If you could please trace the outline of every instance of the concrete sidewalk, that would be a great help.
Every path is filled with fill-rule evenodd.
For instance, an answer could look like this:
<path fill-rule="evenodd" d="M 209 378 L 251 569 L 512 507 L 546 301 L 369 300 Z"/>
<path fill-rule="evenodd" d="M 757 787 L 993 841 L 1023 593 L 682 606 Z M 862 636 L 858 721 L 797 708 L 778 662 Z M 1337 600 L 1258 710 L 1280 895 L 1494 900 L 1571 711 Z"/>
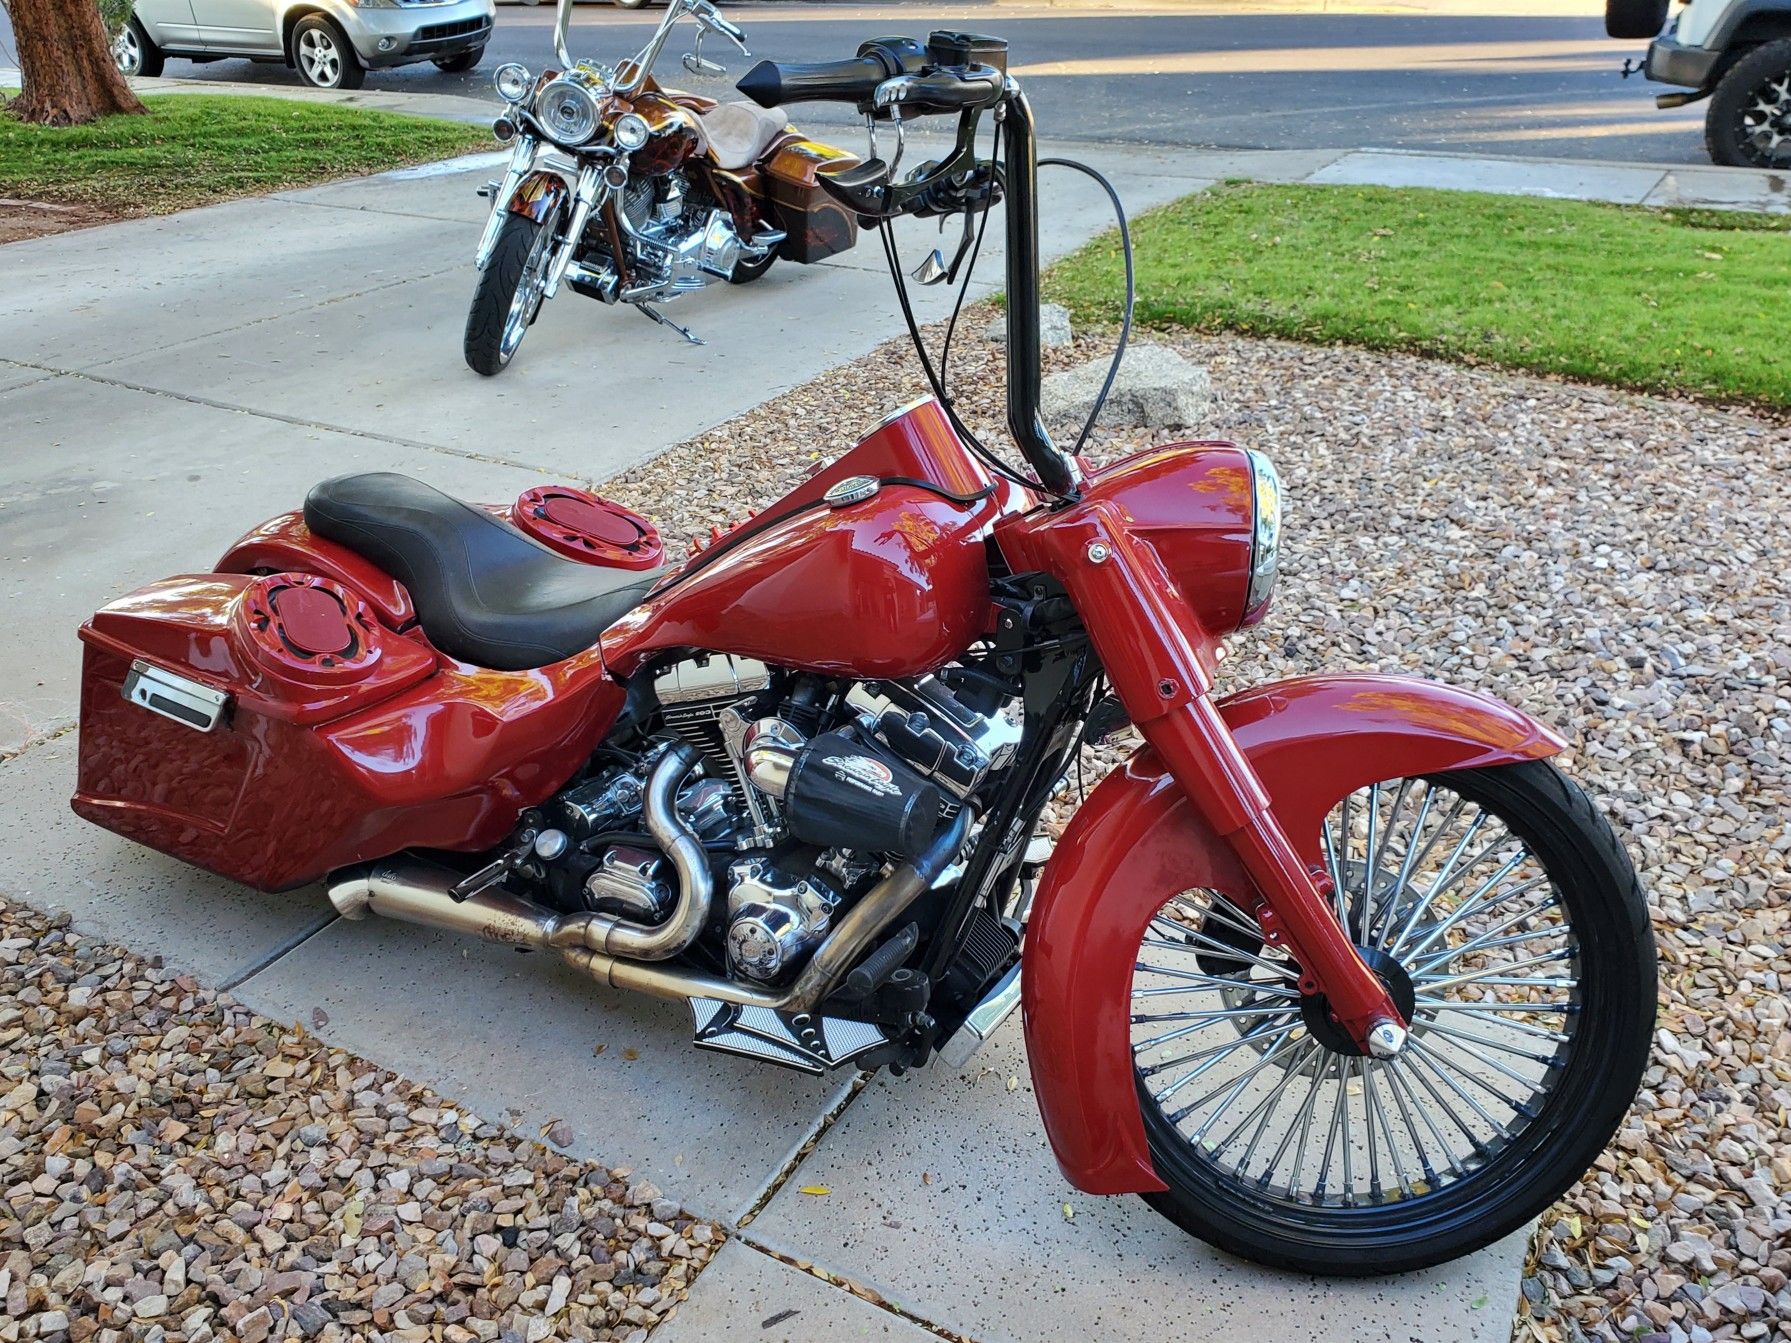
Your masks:
<path fill-rule="evenodd" d="M 154 577 L 205 568 L 232 538 L 331 474 L 374 467 L 416 474 L 466 497 L 504 499 L 545 478 L 597 482 L 865 352 L 900 331 L 878 250 L 870 244 L 820 267 L 780 266 L 752 289 L 716 288 L 672 310 L 712 342 L 699 350 L 641 319 L 569 295 L 549 306 L 509 372 L 488 382 L 462 366 L 458 342 L 484 204 L 473 192 L 495 169 L 489 156 L 10 245 L 0 305 L 0 585 L 22 637 L 1 647 L 0 838 L 12 858 L 0 889 L 72 913 L 83 926 L 196 973 L 279 1019 L 328 1019 L 324 1035 L 522 1127 L 565 1118 L 577 1152 L 632 1166 L 686 1203 L 742 1229 L 665 1336 L 693 1340 L 778 1317 L 765 1338 L 928 1337 L 918 1325 L 788 1266 L 794 1258 L 879 1294 L 929 1326 L 983 1340 L 1174 1333 L 1214 1340 L 1257 1338 L 1265 1327 L 1305 1337 L 1505 1339 L 1524 1249 L 1521 1236 L 1447 1269 L 1384 1283 L 1334 1283 L 1263 1272 L 1217 1256 L 1131 1200 L 1084 1199 L 1064 1186 L 1044 1147 L 1017 1032 L 1009 1032 L 960 1076 L 939 1068 L 855 1090 L 848 1077 L 814 1080 L 690 1049 L 682 1012 L 595 989 L 569 972 L 398 924 L 336 922 L 317 891 L 263 898 L 80 824 L 70 813 L 79 622 L 98 604 Z M 1352 182 L 1479 172 L 1475 185 L 1644 201 L 1670 190 L 1657 170 L 1589 174 L 1585 164 L 1461 167 L 1461 161 L 1373 152 L 1229 155 L 1054 144 L 1106 171 L 1134 211 L 1232 176 Z M 1057 256 L 1109 224 L 1103 196 L 1079 177 L 1054 175 L 1045 250 Z M 1772 191 L 1691 169 L 1670 187 L 1762 203 Z M 910 263 L 938 235 L 919 224 L 902 234 Z M 942 315 L 946 296 L 918 290 L 922 320 Z M 978 293 L 996 286 L 1000 249 L 991 248 Z"/>

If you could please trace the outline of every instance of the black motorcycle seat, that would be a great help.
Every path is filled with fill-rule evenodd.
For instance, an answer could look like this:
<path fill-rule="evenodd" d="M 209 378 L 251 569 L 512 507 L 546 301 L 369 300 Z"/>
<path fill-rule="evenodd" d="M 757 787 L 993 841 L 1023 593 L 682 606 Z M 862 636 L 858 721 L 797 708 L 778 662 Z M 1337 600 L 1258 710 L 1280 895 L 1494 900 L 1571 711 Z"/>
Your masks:
<path fill-rule="evenodd" d="M 313 487 L 304 504 L 304 518 L 311 531 L 360 555 L 407 587 L 423 632 L 443 654 L 480 667 L 501 670 L 533 669 L 557 662 L 590 648 L 604 631 L 643 599 L 663 571 L 644 572 L 594 565 L 558 555 L 494 514 L 456 499 L 420 481 L 392 472 L 340 476 Z"/>

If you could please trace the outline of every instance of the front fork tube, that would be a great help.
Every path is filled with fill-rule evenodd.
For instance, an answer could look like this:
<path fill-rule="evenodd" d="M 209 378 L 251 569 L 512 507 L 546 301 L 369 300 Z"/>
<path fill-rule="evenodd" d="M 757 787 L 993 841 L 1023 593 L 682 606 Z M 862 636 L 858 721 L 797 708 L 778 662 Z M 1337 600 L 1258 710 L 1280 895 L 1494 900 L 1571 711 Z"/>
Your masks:
<path fill-rule="evenodd" d="M 510 202 L 522 180 L 531 171 L 539 142 L 535 136 L 525 134 L 519 136 L 504 177 L 492 199 L 492 207 L 476 252 L 476 269 L 481 272 L 487 266 Z"/>
<path fill-rule="evenodd" d="M 1401 1040 L 1406 1024 L 1380 979 L 1368 968 L 1332 910 L 1330 877 L 1307 866 L 1275 817 L 1267 792 L 1209 696 L 1211 678 L 1185 633 L 1197 620 L 1151 547 L 1131 536 L 1117 512 L 1103 500 L 1084 503 L 1080 556 L 1065 578 L 1119 698 L 1146 741 L 1159 753 L 1191 802 L 1233 850 L 1263 899 L 1256 915 L 1266 943 L 1283 948 L 1300 966 L 1302 993 L 1323 993 L 1330 1010 L 1365 1050 L 1377 1028 L 1395 1027 Z"/>
<path fill-rule="evenodd" d="M 576 253 L 593 210 L 603 202 L 609 190 L 605 182 L 607 165 L 588 162 L 581 163 L 573 195 L 573 205 L 565 236 L 550 264 L 543 295 L 546 300 L 554 297 Z"/>

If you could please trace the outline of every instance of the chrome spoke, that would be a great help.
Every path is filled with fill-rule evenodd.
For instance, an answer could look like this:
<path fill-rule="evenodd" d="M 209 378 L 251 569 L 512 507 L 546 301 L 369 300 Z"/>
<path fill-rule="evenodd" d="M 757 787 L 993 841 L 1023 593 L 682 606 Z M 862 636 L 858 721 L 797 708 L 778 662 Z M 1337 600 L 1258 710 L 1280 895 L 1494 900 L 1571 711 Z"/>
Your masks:
<path fill-rule="evenodd" d="M 1367 1208 L 1426 1198 L 1470 1178 L 1535 1120 L 1570 1059 L 1580 1010 L 1582 952 L 1565 894 L 1504 817 L 1438 778 L 1398 777 L 1356 790 L 1332 808 L 1317 836 L 1323 868 L 1333 883 L 1332 911 L 1396 994 L 1415 1002 L 1403 1051 L 1388 1060 L 1355 1054 L 1330 1034 L 1306 1030 L 1311 1004 L 1299 993 L 1299 970 L 1284 952 L 1265 943 L 1254 913 L 1233 897 L 1199 889 L 1170 898 L 1142 937 L 1131 992 L 1134 1060 L 1147 1099 L 1198 1161 L 1261 1197 L 1304 1208 Z"/>
<path fill-rule="evenodd" d="M 1405 846 L 1406 852 L 1392 889 L 1385 902 L 1384 915 L 1388 931 L 1397 915 L 1400 897 L 1409 889 L 1411 875 L 1417 861 L 1429 851 L 1434 839 L 1420 851 L 1417 843 L 1435 795 L 1434 789 L 1427 786 Z M 1364 939 L 1364 945 L 1381 945 L 1381 926 L 1378 918 Z M 1457 809 L 1462 805 L 1458 798 Z"/>
<path fill-rule="evenodd" d="M 1169 1116 L 1171 1123 L 1178 1124 L 1203 1105 L 1222 1094 L 1224 1098 L 1197 1130 L 1188 1139 L 1197 1145 L 1208 1130 L 1247 1086 L 1250 1080 L 1275 1061 L 1277 1055 L 1292 1043 L 1295 1026 L 1290 1024 L 1264 1053 L 1258 1061 L 1232 1081 L 1224 1083 Z"/>
<path fill-rule="evenodd" d="M 1436 1032 L 1454 1040 L 1466 1041 L 1502 1051 L 1523 1059 L 1549 1066 L 1554 1064 L 1556 1056 L 1539 1054 L 1509 1044 L 1487 1039 L 1437 1022 L 1426 1022 L 1423 1028 L 1426 1032 Z"/>

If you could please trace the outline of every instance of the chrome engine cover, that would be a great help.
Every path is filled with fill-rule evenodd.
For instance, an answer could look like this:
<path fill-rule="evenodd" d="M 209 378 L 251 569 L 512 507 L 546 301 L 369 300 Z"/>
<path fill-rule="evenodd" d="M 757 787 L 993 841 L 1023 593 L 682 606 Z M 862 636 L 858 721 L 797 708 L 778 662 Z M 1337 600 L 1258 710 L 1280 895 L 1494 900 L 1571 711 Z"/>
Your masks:
<path fill-rule="evenodd" d="M 799 877 L 779 872 L 767 858 L 750 858 L 731 865 L 726 945 L 730 970 L 760 982 L 772 982 L 802 962 L 826 936 L 840 898 L 837 893 L 814 876 Z"/>
<path fill-rule="evenodd" d="M 912 682 L 855 683 L 846 694 L 846 705 L 863 727 L 919 772 L 960 799 L 970 796 L 992 769 L 1004 767 L 1014 758 L 1023 728 L 1000 714 L 984 716 L 968 708 L 935 676 L 926 676 Z"/>

